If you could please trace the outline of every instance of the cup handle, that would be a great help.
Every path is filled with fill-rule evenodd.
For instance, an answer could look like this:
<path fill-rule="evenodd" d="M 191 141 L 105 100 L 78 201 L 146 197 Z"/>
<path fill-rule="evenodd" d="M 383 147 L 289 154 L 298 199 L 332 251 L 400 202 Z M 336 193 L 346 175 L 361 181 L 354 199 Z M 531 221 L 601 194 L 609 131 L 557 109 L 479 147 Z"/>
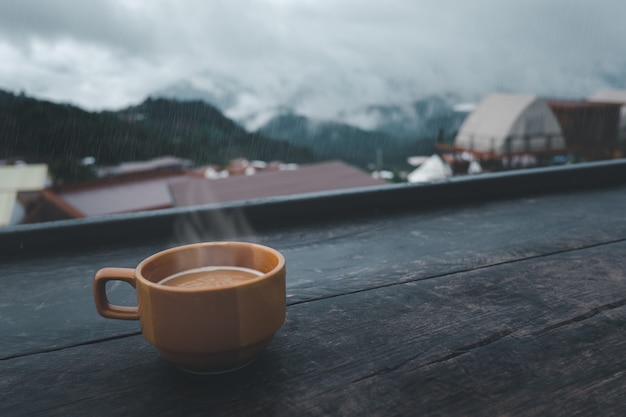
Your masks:
<path fill-rule="evenodd" d="M 96 308 L 99 314 L 106 318 L 129 320 L 139 320 L 139 312 L 137 306 L 120 306 L 111 304 L 108 299 L 106 292 L 106 283 L 109 281 L 124 281 L 136 288 L 135 274 L 135 269 L 127 268 L 113 268 L 109 267 L 98 270 L 94 278 L 94 296 Z"/>

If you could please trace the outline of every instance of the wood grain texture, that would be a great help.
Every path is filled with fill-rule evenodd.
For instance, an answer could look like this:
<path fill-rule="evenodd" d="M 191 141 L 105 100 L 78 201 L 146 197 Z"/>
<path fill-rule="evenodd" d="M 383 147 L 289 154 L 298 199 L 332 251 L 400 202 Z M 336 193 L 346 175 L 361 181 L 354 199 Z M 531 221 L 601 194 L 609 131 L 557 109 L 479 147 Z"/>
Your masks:
<path fill-rule="evenodd" d="M 491 173 L 477 176 L 460 176 L 441 181 L 418 184 L 400 184 L 351 189 L 203 206 L 186 207 L 37 224 L 0 228 L 0 260 L 18 256 L 31 257 L 54 252 L 63 254 L 70 250 L 113 246 L 131 241 L 138 243 L 172 236 L 182 231 L 183 235 L 201 230 L 200 236 L 205 240 L 221 239 L 236 236 L 247 230 L 272 230 L 278 227 L 299 227 L 305 224 L 325 223 L 329 221 L 348 221 L 356 216 L 367 216 L 383 213 L 390 215 L 399 211 L 410 211 L 496 201 L 550 193 L 554 194 L 575 191 L 585 191 L 606 187 L 614 187 L 626 184 L 626 159 Z"/>
<path fill-rule="evenodd" d="M 405 282 L 409 282 L 582 248 L 626 239 L 626 186 L 613 189 L 519 199 L 397 214 L 393 216 L 372 216 L 345 221 L 274 230 L 258 233 L 246 228 L 237 238 L 273 246 L 283 252 L 287 261 L 287 296 L 289 305 Z M 93 304 L 92 282 L 95 271 L 106 266 L 134 267 L 146 256 L 172 246 L 208 238 L 201 228 L 192 229 L 164 238 L 129 244 L 120 244 L 106 248 L 76 250 L 64 255 L 54 254 L 31 259 L 16 259 L 0 264 L 0 283 L 3 287 L 0 297 L 0 358 L 40 351 L 139 332 L 139 323 L 103 319 L 97 315 Z M 136 302 L 134 290 L 128 285 L 120 283 L 109 289 L 113 302 L 130 305 Z"/>
<path fill-rule="evenodd" d="M 156 351 L 139 335 L 0 361 L 0 415 L 103 415 L 118 414 L 141 415 L 434 415 L 458 416 L 529 415 L 622 415 L 626 400 L 622 394 L 626 385 L 626 288 L 624 276 L 626 243 L 622 242 L 496 265 L 473 270 L 298 303 L 288 308 L 287 322 L 265 353 L 253 364 L 235 373 L 210 377 L 195 376 L 182 373 L 158 357 Z"/>
<path fill-rule="evenodd" d="M 626 406 L 626 239 L 626 185 L 611 188 L 408 211 L 404 210 L 303 225 L 256 230 L 243 219 L 223 217 L 220 231 L 198 219 L 181 223 L 173 234 L 143 240 L 9 259 L 0 265 L 0 415 L 269 415 L 421 415 L 466 416 L 520 415 L 557 416 L 588 415 L 621 416 Z M 259 360 L 237 372 L 208 378 L 184 374 L 160 358 L 154 348 L 139 334 L 139 324 L 99 318 L 92 302 L 93 273 L 105 266 L 132 267 L 148 255 L 168 247 L 212 238 L 254 241 L 278 248 L 287 260 L 288 320 Z M 110 287 L 111 300 L 119 304 L 133 304 L 135 295 L 130 285 Z"/>

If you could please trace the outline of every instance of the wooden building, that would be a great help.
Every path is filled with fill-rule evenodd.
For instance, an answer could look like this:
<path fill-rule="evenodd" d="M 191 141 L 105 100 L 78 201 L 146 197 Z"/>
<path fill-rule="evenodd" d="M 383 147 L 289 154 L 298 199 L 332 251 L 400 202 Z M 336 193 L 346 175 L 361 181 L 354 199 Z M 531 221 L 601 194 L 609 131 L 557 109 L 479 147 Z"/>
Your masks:
<path fill-rule="evenodd" d="M 372 178 L 368 173 L 339 161 L 331 161 L 322 163 L 292 167 L 288 169 L 274 169 L 270 166 L 264 171 L 254 175 L 233 175 L 218 179 L 199 178 L 196 172 L 180 169 L 147 171 L 92 180 L 81 183 L 58 186 L 34 193 L 21 193 L 20 197 L 27 208 L 27 214 L 23 223 L 33 223 L 47 221 L 99 216 L 195 205 L 199 205 L 329 191 L 338 191 L 348 189 L 384 185 L 388 182 Z"/>
<path fill-rule="evenodd" d="M 612 159 L 621 156 L 618 137 L 621 104 L 617 103 L 602 102 L 578 101 L 550 100 L 548 104 L 556 117 L 563 133 L 568 151 L 570 153 L 581 157 L 588 161 Z"/>
<path fill-rule="evenodd" d="M 567 153 L 566 144 L 558 121 L 544 100 L 533 95 L 519 94 L 504 94 L 498 93 L 486 96 L 465 120 L 455 138 L 454 145 L 450 146 L 438 144 L 438 149 L 444 153 L 443 157 L 453 168 L 455 175 L 466 173 L 472 161 L 477 161 L 487 171 L 525 167 L 550 164 L 554 155 Z"/>

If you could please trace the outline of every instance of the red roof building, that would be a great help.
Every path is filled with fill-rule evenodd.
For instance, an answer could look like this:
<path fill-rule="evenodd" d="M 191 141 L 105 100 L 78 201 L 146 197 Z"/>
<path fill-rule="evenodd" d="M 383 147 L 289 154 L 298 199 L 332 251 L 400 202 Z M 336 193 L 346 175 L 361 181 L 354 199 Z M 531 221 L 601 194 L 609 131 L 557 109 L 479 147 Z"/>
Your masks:
<path fill-rule="evenodd" d="M 339 161 L 296 167 L 292 166 L 287 170 L 265 170 L 253 175 L 237 175 L 217 179 L 199 178 L 197 173 L 180 170 L 147 172 L 88 181 L 82 183 L 53 187 L 37 194 L 22 194 L 21 198 L 27 210 L 27 214 L 24 223 L 97 216 L 185 206 L 244 200 L 298 194 L 363 187 L 386 184 L 385 181 L 372 178 L 369 174 Z"/>
<path fill-rule="evenodd" d="M 307 193 L 373 186 L 387 184 L 385 181 L 372 178 L 369 174 L 351 166 L 339 161 L 300 166 L 298 169 L 265 171 L 250 176 L 242 175 L 212 180 L 193 178 L 185 178 L 170 182 L 170 189 L 176 206 L 185 206 L 244 200 Z"/>

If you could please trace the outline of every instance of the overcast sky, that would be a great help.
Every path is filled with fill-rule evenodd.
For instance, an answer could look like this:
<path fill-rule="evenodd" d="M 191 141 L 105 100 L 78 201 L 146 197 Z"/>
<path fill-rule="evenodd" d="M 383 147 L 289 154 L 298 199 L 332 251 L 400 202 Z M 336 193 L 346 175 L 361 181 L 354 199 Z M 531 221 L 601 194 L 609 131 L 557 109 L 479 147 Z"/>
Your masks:
<path fill-rule="evenodd" d="M 260 107 L 287 103 L 302 112 L 323 117 L 343 109 L 365 104 L 406 102 L 429 94 L 454 93 L 469 101 L 496 90 L 583 98 L 598 89 L 626 88 L 626 1 L 616 0 L 229 0 L 0 0 L 0 89 L 76 104 L 88 109 L 114 109 L 141 102 L 149 94 L 179 81 L 190 81 L 200 88 L 234 87 L 248 93 L 240 106 Z"/>

